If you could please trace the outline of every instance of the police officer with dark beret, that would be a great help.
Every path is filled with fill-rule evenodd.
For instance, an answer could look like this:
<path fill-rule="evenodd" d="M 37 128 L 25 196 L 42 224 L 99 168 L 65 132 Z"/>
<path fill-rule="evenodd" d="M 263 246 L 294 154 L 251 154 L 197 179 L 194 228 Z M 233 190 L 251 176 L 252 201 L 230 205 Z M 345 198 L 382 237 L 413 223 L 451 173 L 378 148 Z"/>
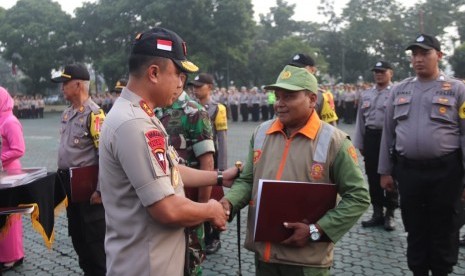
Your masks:
<path fill-rule="evenodd" d="M 409 268 L 416 275 L 428 275 L 431 270 L 433 276 L 448 275 L 457 263 L 460 222 L 460 217 L 463 210 L 460 199 L 463 195 L 464 157 L 465 147 L 465 84 L 460 80 L 447 76 L 438 67 L 443 55 L 439 41 L 431 35 L 421 34 L 405 49 L 411 51 L 411 63 L 416 75 L 401 82 L 394 87 L 387 103 L 382 138 L 378 171 L 381 175 L 381 186 L 391 192 L 395 187 L 392 176 L 394 176 L 398 184 L 402 217 L 407 235 L 407 259 Z"/>

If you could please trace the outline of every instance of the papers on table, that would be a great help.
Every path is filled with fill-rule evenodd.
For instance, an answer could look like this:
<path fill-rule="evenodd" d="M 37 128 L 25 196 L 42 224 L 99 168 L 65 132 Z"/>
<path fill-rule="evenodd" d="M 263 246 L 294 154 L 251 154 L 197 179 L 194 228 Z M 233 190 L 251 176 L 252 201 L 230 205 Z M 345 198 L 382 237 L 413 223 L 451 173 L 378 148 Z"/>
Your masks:
<path fill-rule="evenodd" d="M 21 214 L 28 214 L 32 213 L 34 209 L 34 205 L 28 205 L 26 206 L 7 207 L 0 207 L 0 215 Z"/>
<path fill-rule="evenodd" d="M 12 169 L 0 171 L 0 189 L 5 188 L 9 188 L 27 184 L 33 181 L 46 176 L 47 175 L 47 171 L 46 167 L 30 167 L 28 168 L 16 169 Z"/>

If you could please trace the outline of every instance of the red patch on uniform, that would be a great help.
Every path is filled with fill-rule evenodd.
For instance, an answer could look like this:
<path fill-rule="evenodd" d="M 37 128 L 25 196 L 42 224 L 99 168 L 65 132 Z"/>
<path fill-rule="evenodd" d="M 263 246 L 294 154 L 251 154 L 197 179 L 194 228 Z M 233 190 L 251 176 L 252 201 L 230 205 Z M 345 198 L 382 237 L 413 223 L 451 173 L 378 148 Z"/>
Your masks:
<path fill-rule="evenodd" d="M 166 153 L 165 146 L 165 138 L 163 134 L 159 131 L 157 130 L 151 130 L 145 133 L 145 137 L 147 138 L 147 143 L 151 150 L 151 151 L 155 158 L 158 163 L 164 172 L 166 173 L 166 158 L 165 151 Z"/>
<path fill-rule="evenodd" d="M 96 118 L 95 116 L 94 125 L 94 131 L 98 132 L 98 134 L 101 130 L 101 126 L 103 121 L 102 118 L 101 118 L 97 116 Z"/>
<path fill-rule="evenodd" d="M 349 154 L 352 158 L 355 163 L 358 164 L 358 158 L 356 150 L 354 146 L 350 146 L 348 149 L 348 152 Z"/>
<path fill-rule="evenodd" d="M 154 116 L 154 112 L 153 111 L 149 106 L 144 100 L 142 100 L 139 102 L 141 107 L 144 111 L 149 117 L 153 117 Z"/>
<path fill-rule="evenodd" d="M 253 159 L 253 163 L 255 164 L 260 159 L 262 151 L 260 150 L 255 150 L 254 152 Z"/>
<path fill-rule="evenodd" d="M 318 180 L 322 179 L 324 171 L 324 168 L 322 164 L 318 163 L 313 163 L 311 167 L 311 175 L 314 180 Z"/>

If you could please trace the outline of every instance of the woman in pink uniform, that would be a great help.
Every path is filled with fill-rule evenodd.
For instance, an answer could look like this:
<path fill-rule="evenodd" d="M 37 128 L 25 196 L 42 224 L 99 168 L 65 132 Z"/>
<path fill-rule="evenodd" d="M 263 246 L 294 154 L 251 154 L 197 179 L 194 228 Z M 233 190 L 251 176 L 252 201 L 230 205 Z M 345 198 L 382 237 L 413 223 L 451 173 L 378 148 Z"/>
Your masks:
<path fill-rule="evenodd" d="M 5 88 L 0 87 L 0 130 L 2 142 L 1 153 L 1 159 L 4 170 L 21 168 L 20 158 L 25 154 L 25 144 L 23 134 L 22 127 L 19 121 L 13 114 L 14 101 Z M 8 223 L 8 231 L 3 230 L 0 234 L 0 267 L 2 271 L 10 269 L 15 266 L 22 264 L 24 256 L 22 233 L 22 223 L 20 215 L 15 214 L 10 216 Z"/>

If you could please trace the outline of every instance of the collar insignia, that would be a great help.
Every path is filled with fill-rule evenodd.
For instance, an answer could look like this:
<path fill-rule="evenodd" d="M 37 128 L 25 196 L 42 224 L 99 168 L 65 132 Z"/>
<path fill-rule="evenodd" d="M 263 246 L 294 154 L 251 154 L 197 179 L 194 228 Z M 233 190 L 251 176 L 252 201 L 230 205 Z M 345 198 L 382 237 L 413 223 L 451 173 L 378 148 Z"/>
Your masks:
<path fill-rule="evenodd" d="M 141 107 L 144 111 L 149 117 L 153 117 L 154 116 L 154 112 L 153 111 L 145 101 L 142 100 L 139 102 Z"/>

